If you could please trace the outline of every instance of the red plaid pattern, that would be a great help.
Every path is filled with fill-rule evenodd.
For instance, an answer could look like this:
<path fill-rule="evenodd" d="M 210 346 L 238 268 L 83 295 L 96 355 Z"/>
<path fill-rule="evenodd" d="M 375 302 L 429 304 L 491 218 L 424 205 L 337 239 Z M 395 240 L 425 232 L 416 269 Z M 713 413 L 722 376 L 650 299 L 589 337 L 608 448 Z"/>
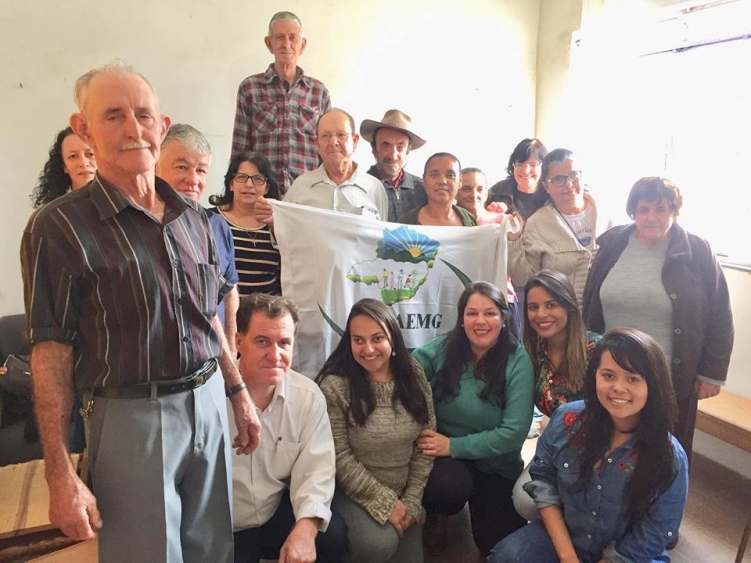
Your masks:
<path fill-rule="evenodd" d="M 248 77 L 239 85 L 232 143 L 232 155 L 248 150 L 256 151 L 268 158 L 275 170 L 277 183 L 282 193 L 286 193 L 295 178 L 306 172 L 316 169 L 319 165 L 318 154 L 315 142 L 316 124 L 319 116 L 331 107 L 329 92 L 322 82 L 308 76 L 298 66 L 298 76 L 288 90 L 271 63 L 266 72 Z"/>

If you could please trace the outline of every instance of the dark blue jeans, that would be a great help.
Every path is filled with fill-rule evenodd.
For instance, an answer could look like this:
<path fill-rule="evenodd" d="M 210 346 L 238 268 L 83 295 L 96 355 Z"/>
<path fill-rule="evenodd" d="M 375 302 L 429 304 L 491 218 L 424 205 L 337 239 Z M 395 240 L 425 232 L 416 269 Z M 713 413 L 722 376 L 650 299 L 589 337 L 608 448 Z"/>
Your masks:
<path fill-rule="evenodd" d="M 541 520 L 535 520 L 508 536 L 496 545 L 491 551 L 488 557 L 488 563 L 559 563 L 559 558 Z M 576 553 L 582 563 L 597 563 L 600 559 L 601 555 L 592 556 L 588 554 Z M 652 561 L 652 563 L 669 563 L 670 559 L 666 554 Z"/>
<path fill-rule="evenodd" d="M 289 491 L 286 491 L 277 510 L 270 520 L 260 527 L 242 530 L 234 533 L 235 546 L 234 557 L 234 563 L 256 563 L 261 559 L 275 559 L 279 558 L 279 552 L 295 523 L 295 518 L 289 496 Z M 339 514 L 334 512 L 326 532 L 318 534 L 315 541 L 317 557 L 317 561 L 321 563 L 338 563 L 342 562 L 347 552 L 347 528 L 345 522 Z"/>

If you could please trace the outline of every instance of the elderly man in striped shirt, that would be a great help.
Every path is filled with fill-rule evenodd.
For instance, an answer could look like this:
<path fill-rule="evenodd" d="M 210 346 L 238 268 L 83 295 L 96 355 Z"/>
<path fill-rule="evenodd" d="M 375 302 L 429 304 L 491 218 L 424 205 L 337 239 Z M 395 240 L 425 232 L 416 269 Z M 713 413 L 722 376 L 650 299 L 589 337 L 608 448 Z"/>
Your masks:
<path fill-rule="evenodd" d="M 99 162 L 99 171 L 89 185 L 47 205 L 31 217 L 23 235 L 21 253 L 36 408 L 50 498 L 50 519 L 68 536 L 81 540 L 98 536 L 100 561 L 196 562 L 233 560 L 228 432 L 223 389 L 230 396 L 238 432 L 232 445 L 241 453 L 250 453 L 258 443 L 260 427 L 252 401 L 232 360 L 215 309 L 231 286 L 220 276 L 217 252 L 205 209 L 181 197 L 155 174 L 155 166 L 170 120 L 160 113 L 157 97 L 147 79 L 121 63 L 90 71 L 75 83 L 79 112 L 70 117 L 73 130 L 93 148 Z M 69 459 L 65 436 L 74 388 L 84 395 L 93 494 L 76 474 Z M 218 357 L 224 379 L 214 375 Z"/>

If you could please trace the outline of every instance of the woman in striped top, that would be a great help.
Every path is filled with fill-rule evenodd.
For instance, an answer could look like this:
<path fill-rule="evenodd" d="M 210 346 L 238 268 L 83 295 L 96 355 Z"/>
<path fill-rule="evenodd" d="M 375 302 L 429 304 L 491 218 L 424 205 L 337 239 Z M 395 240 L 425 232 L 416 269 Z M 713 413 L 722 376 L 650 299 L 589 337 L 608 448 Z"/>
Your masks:
<path fill-rule="evenodd" d="M 239 276 L 238 289 L 241 295 L 257 292 L 281 295 L 280 272 L 280 254 L 268 226 L 255 220 L 254 213 L 255 204 L 258 197 L 280 199 L 280 194 L 270 162 L 257 152 L 242 152 L 231 158 L 224 180 L 225 189 L 222 194 L 211 196 L 209 200 L 214 207 L 209 210 L 221 215 L 230 226 L 234 242 L 236 268 Z"/>

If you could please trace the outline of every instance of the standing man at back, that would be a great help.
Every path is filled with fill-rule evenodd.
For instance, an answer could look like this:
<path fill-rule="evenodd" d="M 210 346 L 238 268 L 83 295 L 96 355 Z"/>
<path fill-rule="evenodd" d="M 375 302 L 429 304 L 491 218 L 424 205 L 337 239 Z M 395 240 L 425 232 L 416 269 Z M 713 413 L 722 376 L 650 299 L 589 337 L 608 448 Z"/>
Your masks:
<path fill-rule="evenodd" d="M 307 45 L 300 19 L 292 12 L 278 12 L 271 19 L 265 43 L 275 60 L 264 73 L 253 75 L 245 79 L 239 86 L 232 144 L 232 155 L 245 151 L 256 151 L 265 156 L 274 167 L 277 183 L 283 196 L 297 177 L 318 167 L 318 155 L 315 142 L 316 123 L 318 119 L 331 105 L 328 91 L 322 82 L 306 75 L 297 64 Z"/>
<path fill-rule="evenodd" d="M 220 274 L 219 260 L 206 210 L 176 193 L 165 181 L 155 177 L 155 166 L 171 119 L 161 114 L 155 90 L 143 76 L 121 63 L 86 72 L 76 83 L 76 100 L 80 111 L 71 117 L 71 128 L 95 151 L 99 171 L 88 185 L 39 209 L 30 219 L 23 235 L 21 254 L 36 409 L 50 499 L 49 519 L 71 538 L 82 540 L 98 536 L 101 562 L 197 563 L 207 561 L 229 563 L 233 561 L 228 434 L 224 393 L 230 396 L 238 431 L 232 446 L 248 454 L 258 445 L 260 426 L 252 401 L 233 362 L 215 309 L 231 287 Z M 67 450 L 67 429 L 74 389 L 83 395 L 93 491 L 76 475 Z M 218 357 L 223 377 L 214 375 Z"/>

